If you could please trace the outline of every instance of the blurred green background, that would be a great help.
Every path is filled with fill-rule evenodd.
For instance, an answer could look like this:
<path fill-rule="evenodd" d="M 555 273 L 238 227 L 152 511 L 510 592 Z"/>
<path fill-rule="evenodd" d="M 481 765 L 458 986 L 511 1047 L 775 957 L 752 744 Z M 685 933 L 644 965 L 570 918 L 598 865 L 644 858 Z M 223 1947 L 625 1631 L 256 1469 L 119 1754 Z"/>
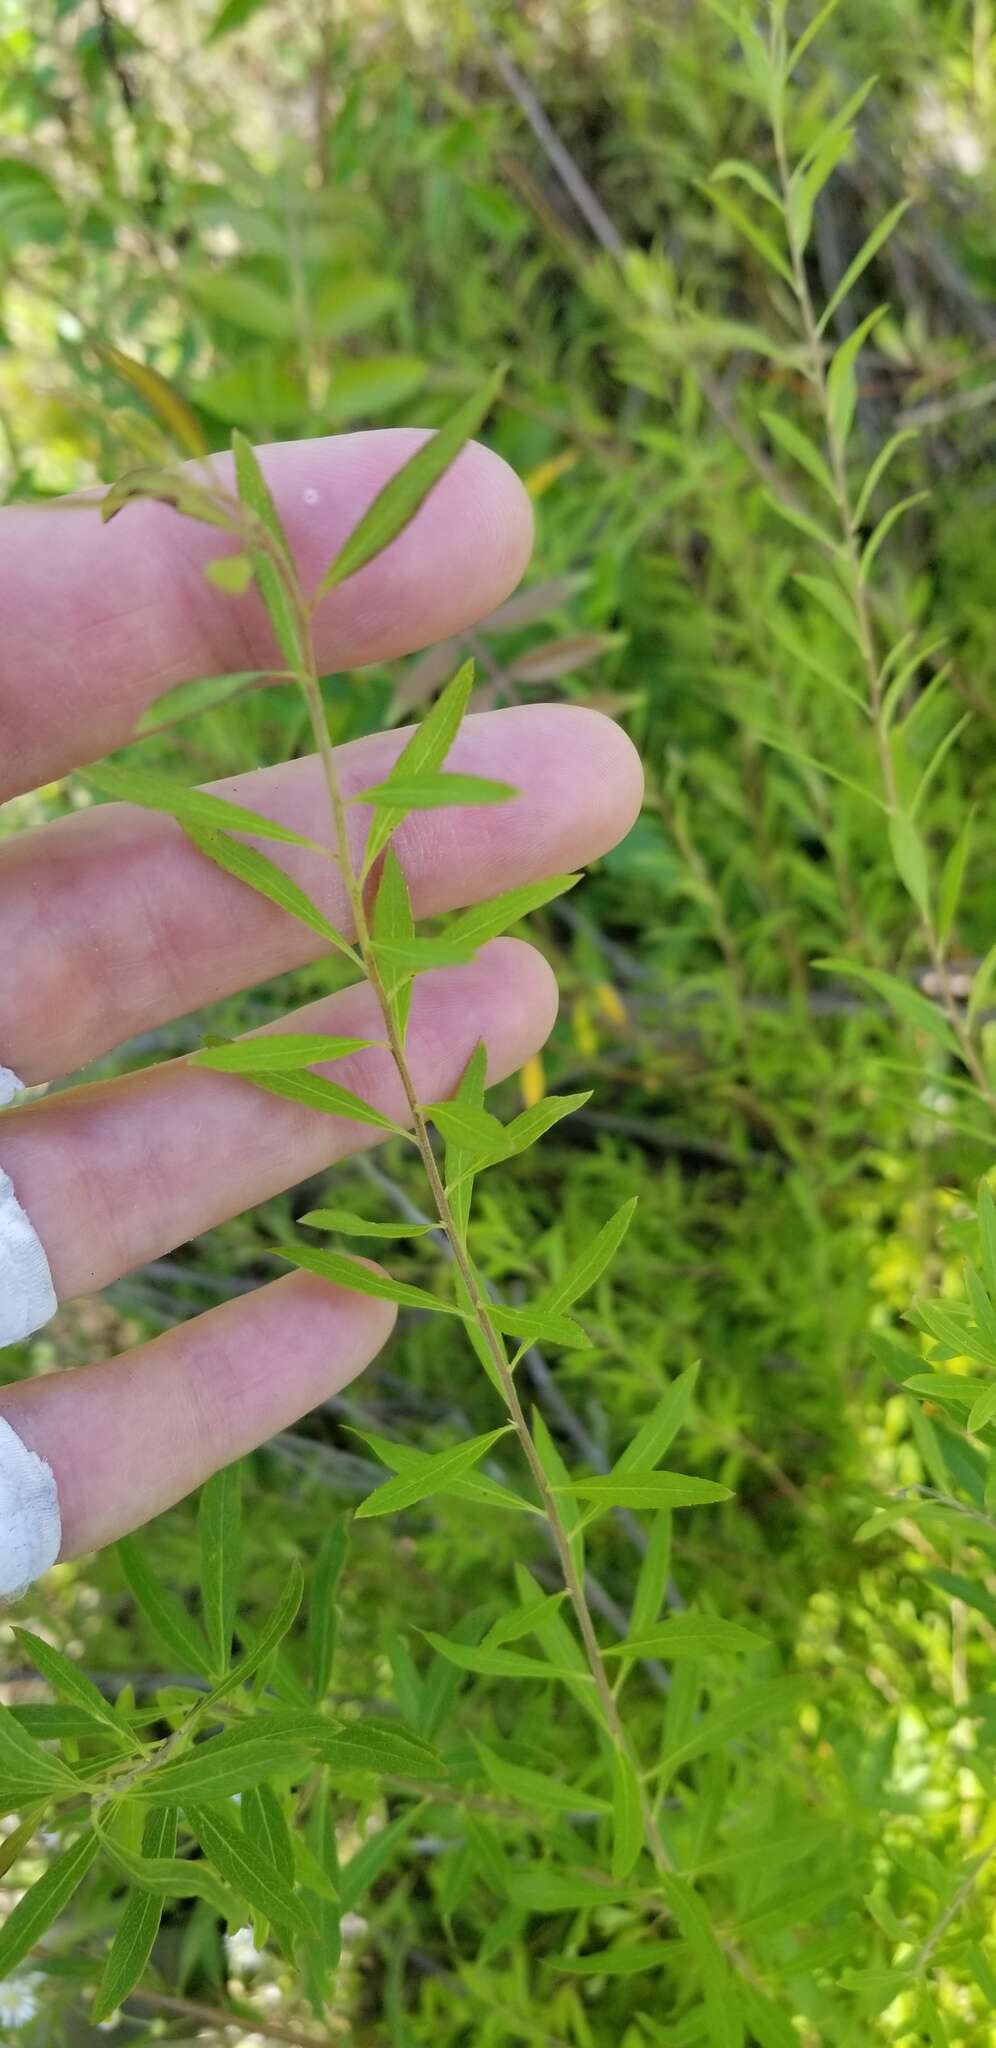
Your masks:
<path fill-rule="evenodd" d="M 688 1463 L 736 1490 L 730 1506 L 679 1519 L 672 1568 L 679 1596 L 765 1627 L 793 1684 L 674 1781 L 674 1823 L 714 1920 L 744 1950 L 772 2008 L 748 2037 L 761 2045 L 996 2043 L 996 1862 L 980 1872 L 913 1985 L 891 1974 L 942 1922 L 970 1860 L 994 1840 L 996 1578 L 990 1525 L 896 1523 L 865 1546 L 854 1534 L 883 1496 L 932 1479 L 924 1420 L 880 1347 L 918 1297 L 958 1292 L 979 1177 L 993 1164 L 993 1122 L 947 1054 L 855 983 L 812 964 L 842 954 L 922 986 L 927 968 L 879 812 L 863 798 L 871 743 L 836 689 L 841 632 L 795 580 L 810 550 L 769 502 L 786 465 L 763 414 L 811 420 L 784 288 L 707 187 L 723 159 L 771 170 L 768 128 L 723 11 L 681 0 L 540 0 L 472 8 L 447 0 L 232 0 L 218 13 L 194 0 L 0 0 L 0 482 L 9 501 L 52 496 L 162 452 L 156 421 L 98 351 L 108 343 L 160 370 L 193 406 L 214 448 L 238 425 L 259 442 L 377 424 L 438 423 L 499 359 L 511 367 L 488 437 L 524 479 L 537 509 L 537 550 L 523 591 L 460 643 L 326 686 L 337 738 L 405 719 L 472 652 L 483 703 L 555 698 L 599 706 L 625 722 L 648 768 L 644 816 L 580 890 L 532 921 L 562 985 L 561 1017 L 544 1059 L 502 1090 L 503 1113 L 551 1087 L 592 1087 L 590 1108 L 481 1188 L 479 1241 L 488 1276 L 510 1291 L 633 1191 L 641 1203 L 621 1259 L 588 1318 L 596 1350 L 563 1355 L 535 1391 L 566 1457 L 615 1456 L 669 1377 L 701 1358 Z M 920 824 L 939 865 L 973 805 L 977 824 L 950 946 L 964 984 L 993 943 L 996 497 L 991 460 L 996 350 L 993 12 L 988 0 L 844 0 L 799 64 L 792 96 L 795 150 L 809 147 L 866 76 L 878 75 L 846 157 L 818 203 L 810 259 L 814 291 L 827 299 L 868 233 L 901 196 L 913 203 L 830 326 L 837 342 L 879 303 L 890 308 L 862 356 L 857 430 L 865 458 L 908 426 L 889 489 L 925 493 L 878 556 L 875 597 L 887 631 L 944 643 L 945 676 L 909 734 L 912 761 L 926 763 L 958 714 L 968 720 L 933 782 Z M 680 1953 L 655 1982 L 558 1977 L 543 1956 L 566 1948 L 572 1914 L 503 1915 L 458 1831 L 436 1812 L 387 1859 L 348 1941 L 328 2037 L 367 2045 L 707 2042 Z M 430 1445 L 491 1424 L 491 1397 L 458 1339 L 410 1318 L 368 1378 L 251 1461 L 246 1597 L 265 1614 L 287 1561 L 373 1482 L 350 1422 Z M 506 1524 L 447 1501 L 405 1524 L 365 1525 L 347 1574 L 338 1683 L 351 1699 L 393 1699 L 422 1628 L 446 1628 L 519 1558 L 548 1573 Z M 271 1246 L 317 1194 L 313 1182 L 62 1312 L 40 1339 L 4 1356 L 8 1377 L 117 1351 L 274 1274 Z M 300 2008 L 278 1955 L 225 1952 L 207 1910 L 168 1915 L 153 1978 L 178 2008 L 130 2007 L 119 2038 L 227 2039 L 205 2015 L 235 1987 L 262 2020 L 294 2030 Z M 58 1568 L 19 1612 L 113 1686 L 161 1683 L 163 1666 L 109 1555 Z M 192 782 L 308 750 L 302 711 L 276 687 L 239 696 L 146 738 L 130 757 Z M 88 2040 L 81 1996 L 116 1910 L 108 1888 L 89 1893 L 0 2018 L 26 2043 Z M 157 1060 L 305 1001 L 328 983 L 325 966 L 285 977 L 152 1036 L 101 1069 Z M 469 1683 L 459 1708 L 467 1737 L 505 1723 L 534 1762 L 585 1748 L 585 1723 Z M 637 1730 L 672 1743 L 737 1695 L 738 1679 L 681 1668 L 666 1695 L 644 1674 L 627 1695 Z M 605 1520 L 591 1548 L 605 1627 L 629 1604 L 638 1559 L 624 1528 Z M 193 1511 L 184 1507 L 156 1526 L 157 1563 L 179 1590 L 193 1578 Z M 337 1199 L 377 1216 L 392 1213 L 381 1158 L 336 1176 Z M 68 784 L 17 799 L 0 814 L 0 834 L 22 830 L 87 798 Z M 972 1445 L 950 1430 L 949 1491 L 973 1487 Z M 7 1643 L 4 1699 L 41 1697 Z M 764 226 L 764 199 L 724 183 L 749 223 Z M 602 1936 L 620 1929 L 623 1905 L 587 1914 Z M 401 1158 L 389 1171 L 420 1202 Z"/>

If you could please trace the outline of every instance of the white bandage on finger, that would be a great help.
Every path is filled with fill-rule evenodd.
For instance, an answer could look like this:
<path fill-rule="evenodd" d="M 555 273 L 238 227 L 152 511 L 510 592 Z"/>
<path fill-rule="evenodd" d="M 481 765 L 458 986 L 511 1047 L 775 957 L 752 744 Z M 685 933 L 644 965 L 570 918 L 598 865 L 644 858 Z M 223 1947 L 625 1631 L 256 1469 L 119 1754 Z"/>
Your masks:
<path fill-rule="evenodd" d="M 61 1545 L 61 1520 L 57 1488 L 53 1472 L 44 1459 L 29 1449 L 7 1422 L 0 1418 L 0 1602 L 17 1600 L 57 1559 Z"/>
<path fill-rule="evenodd" d="M 13 1071 L 4 1066 L 0 1065 L 0 1108 L 7 1106 L 22 1089 L 24 1085 Z"/>
<path fill-rule="evenodd" d="M 19 1341 L 43 1327 L 57 1311 L 57 1300 L 46 1253 L 32 1224 L 18 1201 L 10 1179 L 0 1166 L 0 1347 Z"/>

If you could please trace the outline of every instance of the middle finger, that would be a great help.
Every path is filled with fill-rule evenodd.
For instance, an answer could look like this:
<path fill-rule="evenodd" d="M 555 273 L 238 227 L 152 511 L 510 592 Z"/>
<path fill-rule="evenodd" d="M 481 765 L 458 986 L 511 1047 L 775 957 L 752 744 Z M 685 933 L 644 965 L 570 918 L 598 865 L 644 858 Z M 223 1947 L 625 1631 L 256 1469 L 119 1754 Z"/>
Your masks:
<path fill-rule="evenodd" d="M 206 860 L 170 818 L 113 803 L 0 843 L 0 959 L 16 965 L 0 979 L 0 1062 L 31 1084 L 77 1071 L 124 1040 L 316 957 L 324 945 L 310 930 Z M 464 721 L 447 766 L 511 782 L 522 794 L 502 806 L 414 814 L 399 830 L 396 841 L 419 917 L 454 908 L 594 859 L 623 835 L 640 804 L 641 775 L 638 757 L 624 733 L 602 714 L 573 706 L 539 705 L 479 714 Z M 327 799 L 317 761 L 305 758 L 211 785 L 214 791 L 325 843 L 328 838 Z M 311 894 L 339 929 L 352 930 L 337 869 L 318 855 L 267 841 L 265 851 Z M 385 777 L 407 736 L 399 730 L 341 747 L 338 764 L 347 794 Z M 368 813 L 358 806 L 349 815 L 357 851 L 365 838 Z"/>

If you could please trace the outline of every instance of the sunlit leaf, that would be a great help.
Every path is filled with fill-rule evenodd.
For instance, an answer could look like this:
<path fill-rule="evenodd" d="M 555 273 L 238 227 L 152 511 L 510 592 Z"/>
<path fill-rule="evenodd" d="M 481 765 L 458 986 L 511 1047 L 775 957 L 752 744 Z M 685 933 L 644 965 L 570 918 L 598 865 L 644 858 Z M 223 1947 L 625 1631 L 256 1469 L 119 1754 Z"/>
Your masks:
<path fill-rule="evenodd" d="M 84 771 L 81 779 L 103 795 L 174 817 L 181 824 L 214 833 L 243 833 L 321 852 L 322 848 L 286 826 L 204 791 L 180 785 L 152 771 L 107 764 Z"/>
<path fill-rule="evenodd" d="M 949 1050 L 955 1050 L 955 1043 L 949 1023 L 943 1012 L 928 998 L 890 974 L 844 958 L 834 957 L 816 960 L 812 964 L 819 969 L 859 981 L 869 987 L 893 1008 L 903 1021 L 920 1031 L 926 1032 Z"/>
<path fill-rule="evenodd" d="M 616 1882 L 629 1876 L 641 1853 L 644 1834 L 639 1781 L 629 1755 L 617 1748 L 612 1758 L 613 1780 L 612 1844 L 611 1875 Z"/>
<path fill-rule="evenodd" d="M 740 1625 L 709 1616 L 682 1613 L 674 1616 L 664 1625 L 640 1636 L 632 1635 L 624 1642 L 608 1646 L 602 1653 L 607 1657 L 636 1655 L 663 1659 L 685 1659 L 705 1656 L 756 1652 L 769 1646 L 767 1638 Z"/>
<path fill-rule="evenodd" d="M 665 1453 L 686 1420 L 698 1374 L 698 1364 L 692 1364 L 667 1389 L 616 1462 L 612 1472 L 616 1478 L 649 1471 Z"/>
<path fill-rule="evenodd" d="M 395 1302 L 404 1307 L 465 1317 L 468 1311 L 417 1286 L 395 1280 L 380 1270 L 371 1269 L 346 1254 L 302 1246 L 274 1247 L 277 1255 L 348 1290 Z"/>
<path fill-rule="evenodd" d="M 254 1086 L 283 1099 L 325 1114 L 361 1123 L 395 1135 L 405 1135 L 399 1126 L 361 1097 L 324 1077 L 307 1072 L 295 1074 L 256 1071 L 244 1077 Z"/>
<path fill-rule="evenodd" d="M 400 1240 L 424 1236 L 437 1227 L 431 1223 L 418 1225 L 397 1223 L 373 1222 L 347 1211 L 336 1208 L 311 1211 L 297 1219 L 303 1225 L 326 1230 L 343 1235 L 370 1238 Z"/>
<path fill-rule="evenodd" d="M 360 1504 L 356 1511 L 357 1518 L 393 1513 L 414 1505 L 445 1489 L 447 1484 L 464 1476 L 512 1426 L 507 1424 L 501 1428 L 464 1442 L 434 1456 L 425 1456 L 419 1468 L 382 1484 Z"/>
<path fill-rule="evenodd" d="M 352 801 L 386 809 L 425 810 L 459 806 L 491 805 L 508 801 L 518 794 L 515 788 L 505 783 L 464 773 L 438 772 L 415 776 L 393 775 L 384 782 L 357 792 Z"/>
<path fill-rule="evenodd" d="M 162 1917 L 164 1898 L 149 1891 L 132 1892 L 123 1908 L 90 2013 L 91 2025 L 99 2025 L 117 2011 L 130 1991 L 140 1982 L 151 1955 Z M 148 1859 L 173 1859 L 176 1847 L 177 1821 L 175 1808 L 164 1807 L 147 1816 L 142 1837 L 142 1857 Z"/>
<path fill-rule="evenodd" d="M 199 459 L 207 452 L 205 438 L 193 410 L 171 384 L 149 365 L 133 359 L 115 346 L 103 344 L 98 346 L 97 353 L 112 371 L 136 391 L 167 433 L 188 456 Z"/>
<path fill-rule="evenodd" d="M 204 1637 L 179 1600 L 164 1584 L 160 1574 L 154 1570 L 137 1538 L 132 1535 L 118 1541 L 117 1555 L 130 1591 L 146 1620 L 181 1670 L 207 1676 L 210 1672 L 210 1657 Z"/>
<path fill-rule="evenodd" d="M 217 1806 L 205 1807 L 185 1802 L 188 1819 L 206 1854 L 222 1875 L 253 1907 L 271 1921 L 305 1935 L 312 1933 L 312 1924 L 303 1900 L 258 1840 L 250 1840 L 229 1809 Z"/>
<path fill-rule="evenodd" d="M 27 1956 L 70 1901 L 97 1855 L 99 1843 L 96 1833 L 86 1828 L 72 1845 L 63 1850 L 10 1910 L 0 1931 L 0 1979 L 5 1977 Z"/>
<path fill-rule="evenodd" d="M 732 1499 L 731 1490 L 715 1483 L 672 1472 L 634 1471 L 624 1476 L 612 1473 L 573 1482 L 563 1491 L 606 1507 L 616 1506 L 674 1508 L 710 1504 Z"/>
<path fill-rule="evenodd" d="M 318 596 L 346 580 L 386 548 L 405 529 L 431 491 L 490 412 L 505 376 L 502 369 L 466 402 L 448 420 L 385 485 L 337 553 L 319 583 Z"/>

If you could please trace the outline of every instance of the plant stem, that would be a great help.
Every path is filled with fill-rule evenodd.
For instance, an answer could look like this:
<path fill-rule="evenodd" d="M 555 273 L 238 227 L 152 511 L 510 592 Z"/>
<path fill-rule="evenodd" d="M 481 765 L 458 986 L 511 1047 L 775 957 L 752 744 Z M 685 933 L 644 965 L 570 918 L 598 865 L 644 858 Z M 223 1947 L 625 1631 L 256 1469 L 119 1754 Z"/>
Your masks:
<path fill-rule="evenodd" d="M 800 243 L 791 206 L 791 181 L 781 108 L 777 101 L 772 113 L 772 132 L 785 218 L 786 231 L 793 281 L 809 358 L 808 377 L 819 404 L 841 532 L 841 543 L 858 644 L 867 683 L 869 711 L 875 735 L 882 788 L 890 816 L 902 810 L 887 722 L 883 710 L 883 670 L 877 655 L 875 632 L 861 558 L 846 461 L 846 449 L 830 401 L 822 344 L 805 266 L 804 245 Z M 920 909 L 920 929 L 935 971 L 943 1008 L 964 1064 L 987 1106 L 996 1114 L 996 1094 L 952 990 L 942 945 L 929 910 Z"/>
<path fill-rule="evenodd" d="M 643 1787 L 600 1650 L 581 1575 L 575 1563 L 570 1538 L 532 1436 L 503 1343 L 492 1318 L 487 1297 L 453 1214 L 402 1040 L 386 994 L 372 938 L 362 884 L 353 862 L 347 827 L 346 808 L 324 709 L 308 624 L 304 643 L 308 667 L 301 680 L 328 793 L 337 854 L 353 917 L 356 939 L 366 975 L 378 1002 L 394 1064 L 406 1098 L 414 1136 L 440 1225 L 448 1244 L 549 1525 L 607 1731 L 618 1750 L 628 1758 L 636 1773 L 646 1841 L 658 1869 L 669 1870 L 672 1864 L 659 1830 L 653 1803 Z"/>

